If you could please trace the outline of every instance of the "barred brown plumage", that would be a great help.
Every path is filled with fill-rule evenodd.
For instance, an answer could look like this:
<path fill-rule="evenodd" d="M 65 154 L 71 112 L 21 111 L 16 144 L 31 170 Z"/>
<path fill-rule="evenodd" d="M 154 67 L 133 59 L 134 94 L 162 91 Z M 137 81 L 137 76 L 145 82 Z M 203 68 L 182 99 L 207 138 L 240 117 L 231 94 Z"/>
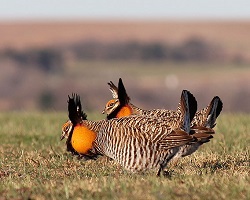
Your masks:
<path fill-rule="evenodd" d="M 87 120 L 86 117 L 82 117 L 82 110 L 76 108 L 81 108 L 81 103 L 78 95 L 74 95 L 70 97 L 68 103 L 69 118 L 72 124 L 72 128 L 67 138 L 67 150 L 74 153 L 77 152 L 80 154 L 91 157 L 95 157 L 98 155 L 105 155 L 113 159 L 120 164 L 126 169 L 132 171 L 142 171 L 154 168 L 159 168 L 157 175 L 160 175 L 161 171 L 165 168 L 170 159 L 179 151 L 180 146 L 194 142 L 198 139 L 184 131 L 191 130 L 189 129 L 190 124 L 189 113 L 185 113 L 185 118 L 183 126 L 183 130 L 177 128 L 174 129 L 166 124 L 163 120 L 151 117 L 139 115 L 135 115 L 108 120 L 92 121 Z M 95 135 L 95 136 L 90 143 L 86 143 L 90 133 Z M 187 104 L 181 104 L 184 106 Z"/>
<path fill-rule="evenodd" d="M 130 102 L 130 98 L 127 94 L 121 78 L 120 77 L 118 84 L 118 89 L 111 80 L 108 84 L 113 97 L 110 101 L 108 101 L 102 113 L 106 113 L 108 119 L 115 118 L 122 108 L 125 107 L 131 111 L 126 113 L 126 116 L 133 114 L 138 114 L 156 117 L 160 117 L 165 119 L 169 121 L 169 124 L 175 127 L 179 125 L 177 120 L 181 120 L 180 113 L 181 113 L 180 108 L 180 101 L 177 110 L 156 109 L 148 110 L 144 110 L 134 105 Z M 191 127 L 194 126 L 204 126 L 208 128 L 212 128 L 215 126 L 215 122 L 221 111 L 223 106 L 221 99 L 216 95 L 212 100 L 208 106 L 201 110 L 194 113 L 193 119 L 191 123 Z M 191 101 L 190 103 L 194 103 L 193 96 L 190 92 L 188 97 Z"/>
<path fill-rule="evenodd" d="M 191 130 L 190 134 L 194 134 L 198 138 L 197 142 L 190 145 L 186 145 L 182 146 L 177 154 L 176 153 L 175 159 L 189 155 L 196 151 L 203 143 L 209 142 L 212 137 L 213 139 L 214 130 L 211 129 L 215 126 L 216 117 L 218 117 L 222 109 L 222 102 L 218 96 L 214 97 L 210 104 L 205 108 L 198 112 L 196 112 L 197 107 L 197 103 L 193 95 L 189 91 L 183 90 L 181 98 L 186 98 L 186 101 L 180 101 L 176 111 L 172 110 L 160 109 L 147 110 L 143 110 L 137 107 L 130 102 L 130 98 L 127 94 L 121 78 L 120 77 L 118 84 L 118 89 L 111 80 L 108 84 L 113 97 L 106 105 L 102 113 L 107 113 L 107 119 L 125 116 L 133 114 L 150 116 L 160 118 L 166 122 L 166 123 L 174 128 L 181 127 L 183 120 L 182 110 L 181 109 L 182 107 L 181 102 L 187 102 L 190 114 L 190 118 L 194 120 L 191 121 Z M 121 115 L 121 110 L 126 108 L 128 112 L 123 112 Z"/>
<path fill-rule="evenodd" d="M 193 119 L 197 109 L 197 103 L 195 98 L 189 91 L 185 90 L 183 90 L 181 98 L 186 98 L 186 101 L 182 101 L 181 99 L 178 105 L 177 110 L 155 109 L 149 110 L 144 110 L 137 107 L 130 102 L 130 98 L 127 94 L 121 78 L 120 77 L 118 84 L 118 89 L 111 80 L 108 84 L 110 86 L 110 90 L 112 93 L 114 99 L 110 100 L 106 105 L 102 113 L 107 113 L 107 119 L 117 118 L 127 116 L 132 114 L 136 114 L 150 116 L 160 118 L 162 118 L 162 120 L 165 120 L 168 125 L 174 127 L 174 128 L 179 127 L 183 124 L 183 111 L 181 110 L 182 106 L 181 103 L 183 102 L 187 102 L 187 107 L 189 108 L 190 118 Z M 128 112 L 123 112 L 121 115 L 121 113 L 125 108 Z"/>
<path fill-rule="evenodd" d="M 63 124 L 62 129 L 62 133 L 60 138 L 62 141 L 65 137 L 67 139 L 69 136 L 69 132 L 70 134 L 72 127 L 73 129 L 73 125 L 71 121 L 69 120 L 68 120 Z"/>

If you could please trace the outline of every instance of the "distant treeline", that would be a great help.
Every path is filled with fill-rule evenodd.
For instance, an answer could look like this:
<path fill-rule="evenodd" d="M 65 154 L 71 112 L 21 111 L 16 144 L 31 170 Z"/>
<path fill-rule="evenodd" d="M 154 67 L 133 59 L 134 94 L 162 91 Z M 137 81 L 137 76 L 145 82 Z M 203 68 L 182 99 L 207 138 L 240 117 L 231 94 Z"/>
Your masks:
<path fill-rule="evenodd" d="M 56 71 L 62 67 L 69 57 L 75 61 L 96 59 L 94 60 L 117 60 L 121 59 L 126 60 L 158 60 L 181 61 L 199 61 L 203 62 L 216 61 L 242 61 L 240 57 L 236 54 L 233 58 L 226 56 L 226 52 L 221 48 L 204 40 L 196 38 L 190 38 L 190 39 L 178 45 L 172 45 L 158 42 L 146 43 L 142 43 L 134 41 L 126 42 L 103 43 L 96 41 L 80 42 L 76 44 L 66 45 L 59 47 L 49 47 L 41 49 L 31 49 L 20 51 L 13 49 L 6 49 L 0 52 L 0 57 L 9 59 L 18 64 L 26 66 L 37 66 L 46 71 Z"/>
<path fill-rule="evenodd" d="M 41 70 L 46 72 L 57 71 L 63 66 L 64 60 L 63 56 L 63 52 L 57 49 L 53 48 L 47 48 L 43 49 L 32 49 L 21 51 L 20 51 L 13 49 L 7 49 L 3 51 L 0 54 L 0 58 L 11 60 L 13 62 L 17 64 L 25 67 L 36 66 L 40 68 Z"/>
<path fill-rule="evenodd" d="M 173 46 L 163 43 L 158 42 L 150 43 L 145 43 L 133 42 L 133 41 L 121 43 L 117 42 L 117 43 L 102 44 L 95 41 L 91 41 L 78 44 L 76 44 L 70 47 L 71 51 L 73 52 L 77 59 L 125 59 L 154 60 L 161 60 L 186 61 L 193 60 L 206 61 L 214 59 L 222 59 L 222 57 L 220 49 L 202 40 L 197 39 L 193 38 L 182 44 Z"/>

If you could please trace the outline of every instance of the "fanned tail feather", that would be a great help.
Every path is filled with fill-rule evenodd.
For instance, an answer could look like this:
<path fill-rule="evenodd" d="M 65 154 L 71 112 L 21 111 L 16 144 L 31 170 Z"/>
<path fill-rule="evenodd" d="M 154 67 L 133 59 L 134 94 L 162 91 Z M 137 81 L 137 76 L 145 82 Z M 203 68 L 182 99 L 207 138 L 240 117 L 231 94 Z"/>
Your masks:
<path fill-rule="evenodd" d="M 206 121 L 206 122 L 205 126 L 210 128 L 214 128 L 216 124 L 215 122 L 217 118 L 220 114 L 222 110 L 223 106 L 223 104 L 221 100 L 218 96 L 215 96 L 212 100 L 209 106 L 210 109 L 208 109 L 209 111 Z"/>
<path fill-rule="evenodd" d="M 183 124 L 181 126 L 183 130 L 189 133 L 190 131 L 190 123 L 195 115 L 195 114 L 197 110 L 197 102 L 195 98 L 189 91 L 185 90 L 182 91 L 181 99 L 179 105 L 177 109 L 177 112 L 180 112 L 180 116 L 181 115 L 183 120 Z"/>

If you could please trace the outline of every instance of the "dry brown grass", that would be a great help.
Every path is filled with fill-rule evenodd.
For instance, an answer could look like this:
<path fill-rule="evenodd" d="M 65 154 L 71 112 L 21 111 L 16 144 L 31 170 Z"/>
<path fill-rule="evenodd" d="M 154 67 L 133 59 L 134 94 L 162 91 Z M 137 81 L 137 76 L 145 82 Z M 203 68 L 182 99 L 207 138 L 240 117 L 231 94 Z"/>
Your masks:
<path fill-rule="evenodd" d="M 61 125 L 67 117 L 66 113 L 6 113 L 0 115 L 0 138 L 1 142 L 0 151 L 0 199 L 120 199 L 224 199 L 250 199 L 250 179 L 249 175 L 250 171 L 249 133 L 250 115 L 223 115 L 219 117 L 218 123 L 216 129 L 216 134 L 213 140 L 199 149 L 196 153 L 191 156 L 181 159 L 177 166 L 169 165 L 170 177 L 166 178 L 163 177 L 159 178 L 155 176 L 155 172 L 151 172 L 142 174 L 132 174 L 124 170 L 113 162 L 103 157 L 95 161 L 85 161 L 74 158 L 69 154 L 65 152 L 65 145 L 63 141 L 59 141 Z"/>
<path fill-rule="evenodd" d="M 0 49 L 5 47 L 20 48 L 41 47 L 62 44 L 66 44 L 93 39 L 105 42 L 124 41 L 132 40 L 146 42 L 158 41 L 170 43 L 178 43 L 193 37 L 201 38 L 222 46 L 229 51 L 246 53 L 250 53 L 249 39 L 250 25 L 249 21 L 183 21 L 79 21 L 77 22 L 74 21 L 70 22 L 0 22 L 1 38 L 0 45 Z"/>

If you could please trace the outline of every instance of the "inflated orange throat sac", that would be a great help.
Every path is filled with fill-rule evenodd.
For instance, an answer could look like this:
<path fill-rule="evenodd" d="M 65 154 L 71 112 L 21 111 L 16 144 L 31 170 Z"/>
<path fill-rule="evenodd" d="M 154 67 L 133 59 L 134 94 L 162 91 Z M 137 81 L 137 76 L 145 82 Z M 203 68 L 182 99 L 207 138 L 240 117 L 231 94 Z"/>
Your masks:
<path fill-rule="evenodd" d="M 131 115 L 132 114 L 132 110 L 130 106 L 126 106 L 122 107 L 120 111 L 117 113 L 116 117 L 119 118 Z"/>
<path fill-rule="evenodd" d="M 76 152 L 83 154 L 87 154 L 90 149 L 92 148 L 92 144 L 96 137 L 96 133 L 83 126 L 76 126 L 74 128 L 71 140 L 71 141 L 72 146 Z"/>

